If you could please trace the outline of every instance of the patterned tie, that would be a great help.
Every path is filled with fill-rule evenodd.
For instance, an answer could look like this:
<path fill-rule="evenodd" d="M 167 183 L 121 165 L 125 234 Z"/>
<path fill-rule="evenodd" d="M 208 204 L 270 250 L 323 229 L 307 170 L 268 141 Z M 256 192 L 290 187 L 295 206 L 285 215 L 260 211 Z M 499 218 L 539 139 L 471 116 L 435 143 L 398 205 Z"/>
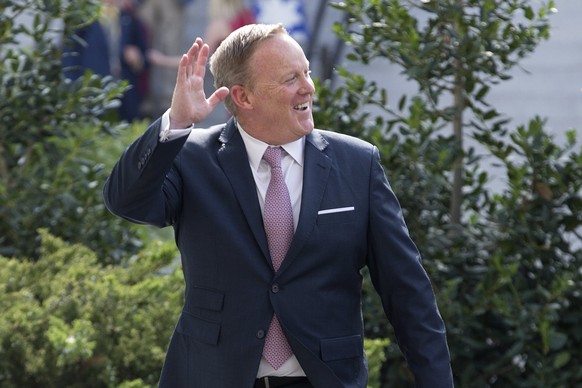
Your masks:
<path fill-rule="evenodd" d="M 281 155 L 282 149 L 278 147 L 269 147 L 265 152 L 263 158 L 271 167 L 271 177 L 266 194 L 264 208 L 264 225 L 272 261 L 276 273 L 284 259 L 293 237 L 294 229 L 292 208 L 289 193 L 283 177 L 281 166 Z M 268 363 L 276 370 L 292 355 L 292 350 L 285 337 L 277 317 L 274 314 L 266 338 L 263 354 Z"/>

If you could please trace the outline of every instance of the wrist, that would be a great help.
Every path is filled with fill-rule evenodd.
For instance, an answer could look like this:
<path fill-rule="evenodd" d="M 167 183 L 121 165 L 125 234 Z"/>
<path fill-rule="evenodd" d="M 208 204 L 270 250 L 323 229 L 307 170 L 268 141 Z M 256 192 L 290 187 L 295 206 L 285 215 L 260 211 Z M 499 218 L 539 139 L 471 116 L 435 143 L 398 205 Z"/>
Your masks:
<path fill-rule="evenodd" d="M 170 111 L 169 118 L 169 128 L 172 129 L 186 129 L 191 127 L 195 124 L 193 122 L 189 121 L 180 120 L 173 118 L 171 113 Z"/>
<path fill-rule="evenodd" d="M 174 120 L 170 117 L 169 124 L 169 128 L 172 129 L 187 129 L 193 126 L 195 124 L 193 123 L 181 122 Z"/>

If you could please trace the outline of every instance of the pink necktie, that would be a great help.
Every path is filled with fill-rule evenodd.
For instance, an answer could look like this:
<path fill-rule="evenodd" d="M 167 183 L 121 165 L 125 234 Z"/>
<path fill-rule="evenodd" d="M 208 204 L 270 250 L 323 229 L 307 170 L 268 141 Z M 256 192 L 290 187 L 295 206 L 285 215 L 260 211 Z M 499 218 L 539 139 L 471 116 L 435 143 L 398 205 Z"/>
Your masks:
<path fill-rule="evenodd" d="M 263 214 L 264 220 L 264 225 L 274 269 L 276 273 L 284 259 L 293 237 L 294 229 L 292 208 L 289 193 L 283 177 L 281 166 L 281 155 L 282 149 L 278 147 L 269 147 L 265 152 L 263 158 L 271 167 L 271 177 L 266 194 Z M 274 369 L 278 369 L 292 354 L 291 348 L 285 336 L 277 318 L 274 314 L 266 338 L 263 354 L 268 362 Z"/>

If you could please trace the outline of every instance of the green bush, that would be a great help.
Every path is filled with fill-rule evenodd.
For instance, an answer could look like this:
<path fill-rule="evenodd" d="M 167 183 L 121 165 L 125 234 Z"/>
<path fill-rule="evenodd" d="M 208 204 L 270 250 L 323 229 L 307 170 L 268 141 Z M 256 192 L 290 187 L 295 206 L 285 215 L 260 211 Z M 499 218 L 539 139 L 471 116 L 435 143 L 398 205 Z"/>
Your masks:
<path fill-rule="evenodd" d="M 165 350 L 183 302 L 183 278 L 179 267 L 176 263 L 176 249 L 173 243 L 152 243 L 131 261 L 127 267 L 100 265 L 93 251 L 79 244 L 68 244 L 44 231 L 39 231 L 42 241 L 39 260 L 34 261 L 0 258 L 0 309 L 4 312 L 0 317 L 0 386 L 8 388 L 15 387 L 152 387 L 156 385 L 165 355 Z M 386 358 L 385 351 L 389 343 L 388 339 L 365 339 L 365 348 L 369 365 L 369 388 L 380 388 L 381 369 Z"/>
<path fill-rule="evenodd" d="M 119 156 L 98 151 L 112 148 L 110 144 L 116 142 L 111 133 L 119 133 L 123 128 L 115 124 L 115 109 L 125 86 L 108 78 L 103 79 L 88 72 L 78 80 L 71 81 L 64 78 L 61 65 L 61 49 L 55 36 L 62 37 L 71 36 L 78 27 L 90 22 L 97 15 L 100 1 L 88 0 L 70 2 L 52 1 L 12 1 L 0 3 L 0 201 L 0 254 L 9 257 L 16 256 L 37 257 L 36 229 L 47 228 L 54 234 L 73 242 L 81 242 L 95 250 L 102 261 L 117 262 L 137 250 L 141 244 L 135 232 L 128 225 L 110 215 L 102 204 L 101 191 L 109 166 L 105 165 Z M 54 26 L 57 19 L 62 21 L 62 27 L 54 31 Z M 30 46 L 19 41 L 26 38 L 31 41 Z"/>
<path fill-rule="evenodd" d="M 383 364 L 386 360 L 385 350 L 390 341 L 387 339 L 365 339 L 364 344 L 364 348 L 368 361 L 368 372 L 369 376 L 367 388 L 377 388 L 381 387 L 381 371 Z"/>
<path fill-rule="evenodd" d="M 37 261 L 0 258 L 0 311 L 0 387 L 135 387 L 156 386 L 167 346 L 183 301 L 183 279 L 180 271 L 175 269 L 169 274 L 162 274 L 160 270 L 175 267 L 176 250 L 172 244 L 152 243 L 126 267 L 100 265 L 92 250 L 77 244 L 71 246 L 41 230 L 41 254 Z"/>

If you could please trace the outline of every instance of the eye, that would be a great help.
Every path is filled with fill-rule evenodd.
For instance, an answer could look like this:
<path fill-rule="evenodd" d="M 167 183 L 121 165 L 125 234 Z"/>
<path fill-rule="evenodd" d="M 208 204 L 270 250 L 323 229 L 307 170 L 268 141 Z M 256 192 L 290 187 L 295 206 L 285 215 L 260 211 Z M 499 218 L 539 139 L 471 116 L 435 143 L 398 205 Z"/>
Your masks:
<path fill-rule="evenodd" d="M 298 80 L 300 77 L 299 73 L 291 75 L 287 78 L 286 83 L 292 83 Z M 309 79 L 311 74 L 311 70 L 306 70 L 302 73 L 305 78 Z"/>

